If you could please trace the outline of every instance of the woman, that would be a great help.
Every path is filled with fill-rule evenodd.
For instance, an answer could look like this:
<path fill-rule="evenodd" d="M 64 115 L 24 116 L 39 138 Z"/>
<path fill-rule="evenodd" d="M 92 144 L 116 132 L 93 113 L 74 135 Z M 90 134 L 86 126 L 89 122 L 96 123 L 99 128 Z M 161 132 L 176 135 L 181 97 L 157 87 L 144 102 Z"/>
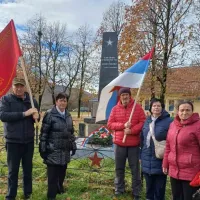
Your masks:
<path fill-rule="evenodd" d="M 190 102 L 181 102 L 178 106 L 178 113 L 173 122 L 170 126 L 168 133 L 164 158 L 163 163 L 163 172 L 169 175 L 171 184 L 173 200 L 192 200 L 192 195 L 196 192 L 198 188 L 193 187 L 189 185 L 191 181 L 200 170 L 200 125 L 199 114 L 193 112 L 193 104 Z"/>
<path fill-rule="evenodd" d="M 164 110 L 164 106 L 161 102 L 160 100 L 155 98 L 151 101 L 150 106 L 150 111 L 151 115 L 147 118 L 143 127 L 141 135 L 141 159 L 142 171 L 146 181 L 146 199 L 151 200 L 164 200 L 165 198 L 166 175 L 163 174 L 162 169 L 162 159 L 160 159 L 156 158 L 155 152 L 155 148 L 152 136 L 155 136 L 156 141 L 161 141 L 166 140 L 167 132 L 170 124 L 172 120 L 171 119 L 169 113 Z"/>
<path fill-rule="evenodd" d="M 56 97 L 56 105 L 50 110 L 46 113 L 43 120 L 41 129 L 40 142 L 40 152 L 41 156 L 44 160 L 44 163 L 47 164 L 48 187 L 48 191 L 47 196 L 49 200 L 54 200 L 57 193 L 64 193 L 63 183 L 65 178 L 66 173 L 67 165 L 70 161 L 70 152 L 72 149 L 72 155 L 74 155 L 76 150 L 76 145 L 75 141 L 74 130 L 72 120 L 70 113 L 66 110 L 67 104 L 67 96 L 63 93 L 59 93 Z"/>

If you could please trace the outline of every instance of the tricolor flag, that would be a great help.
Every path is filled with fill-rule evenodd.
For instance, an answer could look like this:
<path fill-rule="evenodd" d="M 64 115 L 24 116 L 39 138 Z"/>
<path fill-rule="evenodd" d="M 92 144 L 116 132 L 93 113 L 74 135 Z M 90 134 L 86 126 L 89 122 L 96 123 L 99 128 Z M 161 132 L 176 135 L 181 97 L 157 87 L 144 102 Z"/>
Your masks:
<path fill-rule="evenodd" d="M 12 82 L 12 81 L 16 74 L 16 68 L 18 60 L 18 59 L 22 54 L 20 49 L 16 32 L 13 20 L 12 19 L 9 23 L 0 34 L 0 97 L 4 95 L 10 89 Z"/>
<path fill-rule="evenodd" d="M 153 54 L 154 50 L 154 47 L 150 52 L 143 57 L 135 64 L 126 70 L 102 89 L 100 97 L 100 99 L 96 116 L 96 122 L 108 119 L 109 116 L 112 109 L 117 103 L 118 90 L 122 87 L 137 88 L 141 87 L 142 84 L 147 70 L 148 70 L 149 64 Z"/>

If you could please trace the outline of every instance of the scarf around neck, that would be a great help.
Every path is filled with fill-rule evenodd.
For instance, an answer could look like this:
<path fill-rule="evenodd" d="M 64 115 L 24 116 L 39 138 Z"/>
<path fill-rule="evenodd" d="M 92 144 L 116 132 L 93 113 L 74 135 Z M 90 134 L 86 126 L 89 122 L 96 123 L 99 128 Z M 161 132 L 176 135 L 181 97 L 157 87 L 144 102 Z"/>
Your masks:
<path fill-rule="evenodd" d="M 149 125 L 149 131 L 147 135 L 147 137 L 146 144 L 148 149 L 150 146 L 150 140 L 153 134 L 154 136 L 155 134 L 155 122 L 157 118 L 156 116 L 156 118 L 152 116 L 151 117 L 152 121 Z"/>

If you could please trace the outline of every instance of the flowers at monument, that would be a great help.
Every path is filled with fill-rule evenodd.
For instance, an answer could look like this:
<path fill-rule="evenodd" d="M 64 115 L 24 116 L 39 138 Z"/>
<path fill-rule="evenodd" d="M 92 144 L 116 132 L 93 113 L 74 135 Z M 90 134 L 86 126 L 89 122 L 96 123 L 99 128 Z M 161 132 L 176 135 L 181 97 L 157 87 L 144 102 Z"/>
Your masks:
<path fill-rule="evenodd" d="M 112 139 L 113 137 L 110 131 L 104 126 L 103 126 L 89 134 L 89 137 L 88 138 L 84 140 L 83 145 L 84 147 L 85 145 L 86 144 L 91 144 L 105 146 L 111 146 L 113 144 Z"/>

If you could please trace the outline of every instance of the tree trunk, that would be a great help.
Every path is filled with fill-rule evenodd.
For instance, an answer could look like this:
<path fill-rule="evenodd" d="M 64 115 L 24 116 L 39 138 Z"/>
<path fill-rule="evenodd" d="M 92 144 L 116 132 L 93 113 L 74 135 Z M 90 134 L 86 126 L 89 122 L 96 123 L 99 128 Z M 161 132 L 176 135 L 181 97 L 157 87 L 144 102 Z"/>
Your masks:
<path fill-rule="evenodd" d="M 155 89 L 156 73 L 156 65 L 155 52 L 153 52 L 152 63 L 151 76 L 152 74 L 151 81 L 151 99 L 155 98 Z M 153 29 L 153 46 L 156 47 L 157 39 L 157 27 L 156 18 L 156 14 L 154 14 Z M 156 3 L 154 3 L 154 10 L 156 7 Z"/>
<path fill-rule="evenodd" d="M 81 82 L 79 91 L 78 102 L 78 118 L 80 118 L 80 112 L 81 102 L 84 88 L 83 90 L 83 79 L 84 73 L 81 73 L 82 74 L 81 77 Z M 83 72 L 83 70 L 81 71 Z"/>
<path fill-rule="evenodd" d="M 39 41 L 39 92 L 38 90 L 39 96 L 39 103 L 38 101 L 39 108 L 39 112 L 41 108 L 42 96 L 43 95 L 42 88 L 42 75 L 41 62 L 41 58 L 42 54 L 41 56 L 42 52 L 41 45 L 41 41 L 42 33 L 40 28 L 40 31 L 38 31 Z M 39 26 L 41 27 L 41 25 Z"/>
<path fill-rule="evenodd" d="M 163 64 L 162 77 L 161 92 L 160 96 L 162 103 L 165 103 L 166 84 L 167 78 L 168 64 L 168 60 L 169 56 L 168 58 L 169 40 L 169 36 L 170 22 L 171 6 L 171 0 L 169 0 L 167 5 L 166 20 L 165 33 L 164 38 L 165 36 L 164 47 L 164 51 Z"/>
<path fill-rule="evenodd" d="M 55 104 L 55 96 L 53 95 L 55 95 L 53 90 L 52 93 L 52 101 L 54 106 Z"/>
<path fill-rule="evenodd" d="M 167 73 L 167 71 L 168 69 L 166 64 L 163 68 L 162 79 L 163 80 L 161 84 L 161 91 L 160 98 L 162 103 L 165 103 L 165 99 L 166 87 Z"/>

